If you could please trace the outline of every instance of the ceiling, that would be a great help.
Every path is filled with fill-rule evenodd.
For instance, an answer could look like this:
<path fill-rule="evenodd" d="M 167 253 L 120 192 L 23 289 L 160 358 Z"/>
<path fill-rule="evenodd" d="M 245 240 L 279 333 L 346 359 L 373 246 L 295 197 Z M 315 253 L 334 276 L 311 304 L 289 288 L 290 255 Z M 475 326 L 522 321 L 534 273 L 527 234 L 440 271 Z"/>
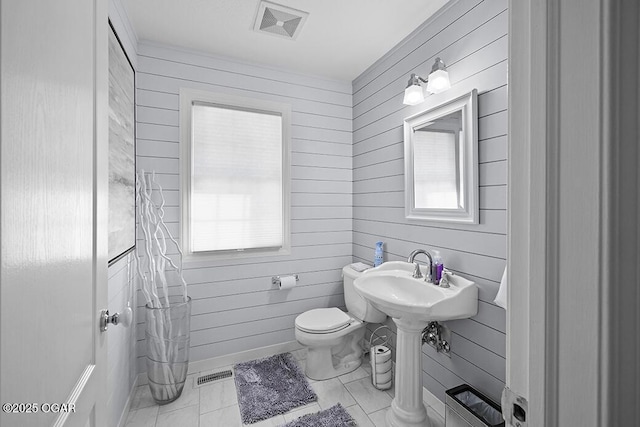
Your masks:
<path fill-rule="evenodd" d="M 310 13 L 295 41 L 253 31 L 253 26 L 260 0 L 121 0 L 140 41 L 146 41 L 235 58 L 250 62 L 333 79 L 351 81 L 359 75 L 443 6 L 449 0 L 273 0 L 273 2 Z"/>

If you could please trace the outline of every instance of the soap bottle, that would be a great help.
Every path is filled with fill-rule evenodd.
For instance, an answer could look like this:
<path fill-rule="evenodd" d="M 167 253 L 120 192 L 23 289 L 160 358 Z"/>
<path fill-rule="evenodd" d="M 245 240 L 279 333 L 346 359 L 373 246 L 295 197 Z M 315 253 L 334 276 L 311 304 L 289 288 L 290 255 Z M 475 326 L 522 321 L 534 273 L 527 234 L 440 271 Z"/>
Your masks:
<path fill-rule="evenodd" d="M 376 267 L 382 264 L 383 262 L 383 243 L 384 242 L 380 241 L 375 243 L 377 244 L 376 245 L 374 257 L 374 267 Z"/>
<path fill-rule="evenodd" d="M 443 261 L 439 251 L 433 249 L 432 264 L 432 279 L 435 284 L 439 284 L 442 277 L 442 273 L 444 268 Z"/>

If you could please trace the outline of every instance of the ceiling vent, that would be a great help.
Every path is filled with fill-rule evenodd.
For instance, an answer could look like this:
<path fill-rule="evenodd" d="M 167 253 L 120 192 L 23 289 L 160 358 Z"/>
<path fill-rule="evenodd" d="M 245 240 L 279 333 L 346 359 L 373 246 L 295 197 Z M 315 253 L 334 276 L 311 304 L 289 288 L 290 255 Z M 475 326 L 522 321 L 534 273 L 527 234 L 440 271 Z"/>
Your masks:
<path fill-rule="evenodd" d="M 254 30 L 260 32 L 266 33 L 285 38 L 295 40 L 308 16 L 308 13 L 281 5 L 262 0 L 259 5 L 258 11 L 254 25 Z"/>

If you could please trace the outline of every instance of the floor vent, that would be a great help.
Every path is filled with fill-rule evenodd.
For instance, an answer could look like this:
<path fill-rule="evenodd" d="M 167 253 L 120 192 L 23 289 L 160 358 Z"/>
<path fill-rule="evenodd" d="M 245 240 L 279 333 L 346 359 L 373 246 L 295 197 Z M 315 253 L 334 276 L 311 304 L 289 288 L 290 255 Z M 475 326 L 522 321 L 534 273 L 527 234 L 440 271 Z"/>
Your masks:
<path fill-rule="evenodd" d="M 308 13 L 281 5 L 262 0 L 259 5 L 258 10 L 253 30 L 289 39 L 296 39 L 303 25 L 307 18 Z"/>
<path fill-rule="evenodd" d="M 232 375 L 233 375 L 231 370 L 225 370 L 227 371 L 223 371 L 198 377 L 197 380 L 197 384 L 198 386 L 211 382 L 226 378 L 232 377 Z"/>

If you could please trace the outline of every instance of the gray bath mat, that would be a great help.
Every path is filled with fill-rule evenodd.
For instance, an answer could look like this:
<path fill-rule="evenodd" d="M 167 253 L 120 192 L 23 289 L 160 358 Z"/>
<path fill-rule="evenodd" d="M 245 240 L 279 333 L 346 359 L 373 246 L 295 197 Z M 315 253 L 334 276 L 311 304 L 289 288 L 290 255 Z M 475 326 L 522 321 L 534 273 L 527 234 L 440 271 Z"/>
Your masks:
<path fill-rule="evenodd" d="M 286 424 L 280 427 L 335 427 L 356 426 L 356 423 L 344 408 L 339 403 L 325 410 L 312 414 L 308 414 Z"/>
<path fill-rule="evenodd" d="M 317 396 L 313 390 L 291 354 L 285 353 L 263 359 L 241 363 L 235 365 L 235 380 L 238 396 L 239 406 L 243 423 L 252 423 L 285 413 L 292 409 L 317 400 Z"/>

